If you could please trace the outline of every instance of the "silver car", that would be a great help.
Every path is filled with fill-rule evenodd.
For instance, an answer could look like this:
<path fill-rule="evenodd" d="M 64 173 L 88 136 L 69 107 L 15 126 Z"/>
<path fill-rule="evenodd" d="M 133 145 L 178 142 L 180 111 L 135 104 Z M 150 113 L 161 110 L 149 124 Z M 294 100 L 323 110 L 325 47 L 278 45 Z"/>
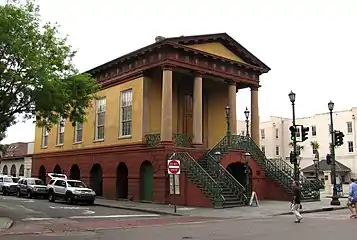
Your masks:
<path fill-rule="evenodd" d="M 16 194 L 17 190 L 17 182 L 18 178 L 15 178 L 10 176 L 0 175 L 0 191 L 1 191 L 3 195 L 9 195 Z"/>
<path fill-rule="evenodd" d="M 42 180 L 37 178 L 23 178 L 18 182 L 17 191 L 17 195 L 18 197 L 27 196 L 28 198 L 47 197 L 47 190 L 46 186 Z"/>

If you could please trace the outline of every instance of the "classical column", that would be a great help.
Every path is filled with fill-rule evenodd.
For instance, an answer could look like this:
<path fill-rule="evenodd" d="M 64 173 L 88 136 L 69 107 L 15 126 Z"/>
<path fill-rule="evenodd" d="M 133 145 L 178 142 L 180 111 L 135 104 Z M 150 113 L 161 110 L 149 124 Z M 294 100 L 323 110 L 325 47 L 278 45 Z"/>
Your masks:
<path fill-rule="evenodd" d="M 161 141 L 164 142 L 171 142 L 172 140 L 172 68 L 166 67 L 163 68 L 162 87 L 162 99 L 161 120 Z"/>
<path fill-rule="evenodd" d="M 258 93 L 258 87 L 251 87 L 251 137 L 254 142 L 259 146 L 260 146 L 259 127 L 259 112 Z"/>
<path fill-rule="evenodd" d="M 230 107 L 230 128 L 231 134 L 236 135 L 237 133 L 237 125 L 236 106 L 236 83 L 234 82 L 228 82 L 228 103 Z"/>
<path fill-rule="evenodd" d="M 194 79 L 193 94 L 193 139 L 192 143 L 195 145 L 202 145 L 203 143 L 203 130 L 202 132 L 203 127 L 203 123 L 202 118 L 203 112 L 202 103 L 203 99 L 202 92 L 203 91 L 202 86 L 202 76 L 200 75 L 196 75 Z"/>

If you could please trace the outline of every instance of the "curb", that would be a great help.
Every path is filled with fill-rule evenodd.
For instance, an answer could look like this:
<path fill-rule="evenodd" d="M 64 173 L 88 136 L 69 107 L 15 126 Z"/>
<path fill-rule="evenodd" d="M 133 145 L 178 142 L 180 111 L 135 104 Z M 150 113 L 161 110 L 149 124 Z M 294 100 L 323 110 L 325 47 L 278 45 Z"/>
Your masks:
<path fill-rule="evenodd" d="M 9 219 L 11 218 L 6 218 L 6 217 L 4 218 L 0 218 L 1 219 L 5 220 L 5 224 L 0 228 L 0 232 L 5 231 L 10 228 L 11 228 L 13 224 L 13 220 Z"/>
<path fill-rule="evenodd" d="M 148 213 L 163 215 L 180 216 L 185 216 L 182 214 L 177 213 L 171 212 L 173 213 L 167 212 L 166 212 L 158 210 L 149 209 L 133 207 L 119 206 L 112 205 L 106 204 L 94 203 L 95 206 L 99 206 L 103 207 L 119 209 L 128 210 L 143 212 Z"/>
<path fill-rule="evenodd" d="M 306 210 L 300 211 L 300 213 L 309 213 L 322 212 L 333 211 L 347 209 L 349 208 L 346 206 L 342 206 L 340 207 L 325 207 L 320 209 L 316 209 Z M 281 213 L 272 215 L 273 216 L 290 215 L 294 213 L 290 212 L 283 212 L 285 213 Z"/>

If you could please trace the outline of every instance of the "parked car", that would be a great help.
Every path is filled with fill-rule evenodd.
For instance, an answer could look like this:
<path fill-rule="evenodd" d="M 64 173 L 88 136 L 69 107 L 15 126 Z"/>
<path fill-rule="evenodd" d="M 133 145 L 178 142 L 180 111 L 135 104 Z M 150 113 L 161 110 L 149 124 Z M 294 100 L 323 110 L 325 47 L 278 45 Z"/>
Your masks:
<path fill-rule="evenodd" d="M 23 178 L 19 180 L 17 188 L 17 197 L 26 196 L 29 198 L 46 197 L 47 197 L 47 188 L 45 184 L 41 179 L 35 178 Z"/>
<path fill-rule="evenodd" d="M 75 202 L 85 202 L 93 205 L 96 196 L 95 191 L 89 188 L 82 182 L 78 180 L 73 180 L 67 179 L 67 176 L 63 174 L 55 174 L 49 173 L 48 176 L 52 178 L 47 185 L 48 196 L 49 202 L 53 202 L 57 199 L 61 199 L 65 200 L 67 204 L 71 204 Z"/>
<path fill-rule="evenodd" d="M 0 190 L 4 196 L 7 195 L 11 195 L 16 194 L 17 188 L 17 184 L 14 180 L 14 178 L 16 182 L 16 178 L 9 176 L 4 175 L 0 175 Z"/>

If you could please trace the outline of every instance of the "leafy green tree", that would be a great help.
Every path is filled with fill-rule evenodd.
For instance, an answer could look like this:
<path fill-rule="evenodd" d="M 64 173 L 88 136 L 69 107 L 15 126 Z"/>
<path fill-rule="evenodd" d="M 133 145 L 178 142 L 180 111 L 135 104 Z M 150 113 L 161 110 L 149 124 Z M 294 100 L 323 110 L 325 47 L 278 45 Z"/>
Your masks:
<path fill-rule="evenodd" d="M 60 118 L 69 119 L 72 124 L 85 121 L 87 110 L 99 89 L 97 82 L 88 74 L 79 74 L 72 61 L 76 53 L 67 43 L 67 39 L 60 37 L 58 30 L 59 26 L 49 23 L 42 24 L 38 7 L 33 0 L 29 0 L 22 4 L 16 1 L 9 1 L 4 5 L 0 6 L 0 134 L 5 133 L 7 128 L 15 124 L 18 117 L 23 115 L 25 119 L 35 119 L 36 125 L 40 127 L 45 126 L 49 129 L 58 122 Z"/>

